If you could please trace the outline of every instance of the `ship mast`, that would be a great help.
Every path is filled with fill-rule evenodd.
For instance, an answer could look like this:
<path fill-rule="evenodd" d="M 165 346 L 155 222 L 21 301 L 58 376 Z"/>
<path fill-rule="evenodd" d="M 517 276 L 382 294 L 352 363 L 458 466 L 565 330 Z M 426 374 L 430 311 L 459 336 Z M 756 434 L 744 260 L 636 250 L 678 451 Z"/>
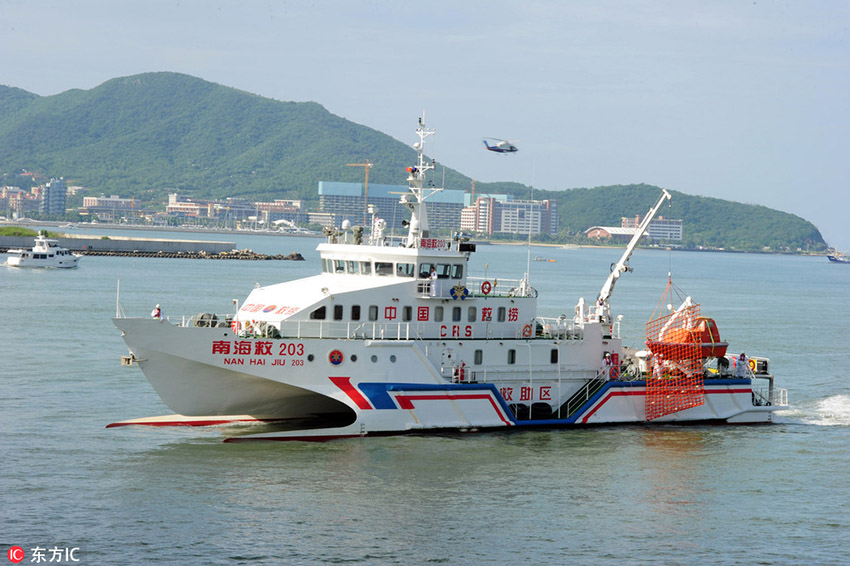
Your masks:
<path fill-rule="evenodd" d="M 424 201 L 432 195 L 443 190 L 442 188 L 425 188 L 425 177 L 427 172 L 435 168 L 435 161 L 426 162 L 424 154 L 425 138 L 435 134 L 435 130 L 426 128 L 424 114 L 419 119 L 419 125 L 416 131 L 420 141 L 412 146 L 417 152 L 417 165 L 406 168 L 408 172 L 409 194 L 404 194 L 401 198 L 401 203 L 411 211 L 406 247 L 419 247 L 421 238 L 427 238 L 430 233 L 426 207 Z"/>

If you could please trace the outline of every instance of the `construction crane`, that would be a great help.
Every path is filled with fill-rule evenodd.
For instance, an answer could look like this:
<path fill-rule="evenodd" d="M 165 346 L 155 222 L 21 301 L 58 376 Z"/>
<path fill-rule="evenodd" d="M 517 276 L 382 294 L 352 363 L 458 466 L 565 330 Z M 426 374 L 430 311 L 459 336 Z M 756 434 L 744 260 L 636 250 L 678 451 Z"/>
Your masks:
<path fill-rule="evenodd" d="M 367 226 L 368 216 L 367 218 L 368 210 L 368 191 L 369 171 L 373 165 L 367 158 L 364 163 L 350 163 L 346 166 L 357 166 L 365 168 L 364 198 L 364 209 L 363 226 Z"/>

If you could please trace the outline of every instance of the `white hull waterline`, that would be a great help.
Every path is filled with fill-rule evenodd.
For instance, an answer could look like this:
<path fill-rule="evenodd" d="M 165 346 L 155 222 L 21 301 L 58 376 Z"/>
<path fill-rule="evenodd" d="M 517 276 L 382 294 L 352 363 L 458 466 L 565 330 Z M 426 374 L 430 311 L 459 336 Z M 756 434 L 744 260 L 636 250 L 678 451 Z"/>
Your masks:
<path fill-rule="evenodd" d="M 449 241 L 429 237 L 425 200 L 432 189 L 425 189 L 425 173 L 434 167 L 422 157 L 425 138 L 433 133 L 420 122 L 417 165 L 409 168 L 410 194 L 401 197 L 411 211 L 409 234 L 398 246 L 387 244 L 383 221 L 373 215 L 365 237 L 360 227 L 329 233 L 329 242 L 318 247 L 323 262 L 321 275 L 255 289 L 234 315 L 199 315 L 179 323 L 141 318 L 114 318 L 131 352 L 124 363 L 138 365 L 161 398 L 177 415 L 134 420 L 115 424 L 190 425 L 254 421 L 291 421 L 292 430 L 245 435 L 231 440 L 313 440 L 365 435 L 444 430 L 479 430 L 655 422 L 768 423 L 776 410 L 787 408 L 787 392 L 774 387 L 767 360 L 761 359 L 738 378 L 727 374 L 723 363 L 685 384 L 678 382 L 683 366 L 680 360 L 651 358 L 665 372 L 649 371 L 646 361 L 623 347 L 618 324 L 610 312 L 609 298 L 641 234 L 637 235 L 604 284 L 591 309 L 581 299 L 572 313 L 554 318 L 538 317 L 536 293 L 526 273 L 519 280 L 469 277 L 469 260 L 476 247 L 460 234 Z M 669 195 L 665 192 L 645 219 L 642 230 Z"/>

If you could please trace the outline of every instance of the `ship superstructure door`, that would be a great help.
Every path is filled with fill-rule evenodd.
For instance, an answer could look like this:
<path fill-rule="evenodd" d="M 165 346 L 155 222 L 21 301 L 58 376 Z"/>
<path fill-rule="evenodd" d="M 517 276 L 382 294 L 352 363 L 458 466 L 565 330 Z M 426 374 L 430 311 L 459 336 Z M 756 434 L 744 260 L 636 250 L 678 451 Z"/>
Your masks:
<path fill-rule="evenodd" d="M 454 369 L 456 363 L 454 351 L 452 348 L 444 348 L 441 353 L 440 368 L 440 375 L 445 378 L 450 379 L 452 378 Z"/>

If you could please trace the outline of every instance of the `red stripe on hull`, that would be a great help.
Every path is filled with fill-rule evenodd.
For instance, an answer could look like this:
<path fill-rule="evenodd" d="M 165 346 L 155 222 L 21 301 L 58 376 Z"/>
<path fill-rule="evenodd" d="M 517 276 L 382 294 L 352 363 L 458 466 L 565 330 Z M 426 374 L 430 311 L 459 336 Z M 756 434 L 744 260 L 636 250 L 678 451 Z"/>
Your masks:
<path fill-rule="evenodd" d="M 332 383 L 344 392 L 357 406 L 360 410 L 369 410 L 373 408 L 369 402 L 350 382 L 351 377 L 329 377 Z"/>
<path fill-rule="evenodd" d="M 500 408 L 491 395 L 487 394 L 481 394 L 449 395 L 431 394 L 409 395 L 402 394 L 395 397 L 398 402 L 401 409 L 406 409 L 410 410 L 414 409 L 412 401 L 425 400 L 467 400 L 484 399 L 488 400 L 496 412 L 502 422 L 511 427 L 513 423 L 505 418 Z"/>

